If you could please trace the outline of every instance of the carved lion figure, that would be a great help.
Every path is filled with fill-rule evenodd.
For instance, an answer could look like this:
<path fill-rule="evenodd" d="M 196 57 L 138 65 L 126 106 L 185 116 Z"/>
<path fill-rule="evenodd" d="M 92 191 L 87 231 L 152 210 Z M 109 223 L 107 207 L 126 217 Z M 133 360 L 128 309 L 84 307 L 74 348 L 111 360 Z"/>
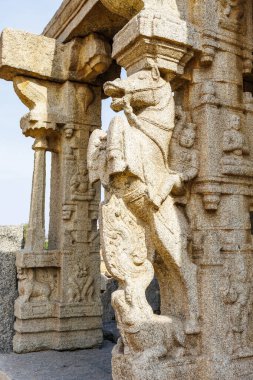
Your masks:
<path fill-rule="evenodd" d="M 44 301 L 48 301 L 52 291 L 53 290 L 49 283 L 40 282 L 35 279 L 35 274 L 33 269 L 27 268 L 18 268 L 17 272 L 18 284 L 19 298 L 23 303 L 29 302 L 31 298 L 38 300 Z"/>

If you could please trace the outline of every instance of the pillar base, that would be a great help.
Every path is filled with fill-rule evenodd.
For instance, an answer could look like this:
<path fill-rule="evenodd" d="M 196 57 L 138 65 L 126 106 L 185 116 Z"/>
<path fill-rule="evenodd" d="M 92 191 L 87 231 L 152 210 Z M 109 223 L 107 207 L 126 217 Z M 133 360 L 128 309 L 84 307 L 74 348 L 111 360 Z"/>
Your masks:
<path fill-rule="evenodd" d="M 130 378 L 133 380 L 151 380 L 156 379 L 158 375 L 160 380 L 176 380 L 180 379 L 189 380 L 236 380 L 240 378 L 245 379 L 252 379 L 253 373 L 252 353 L 247 355 L 240 355 L 236 358 L 227 356 L 210 359 L 206 357 L 192 357 L 190 358 L 184 357 L 176 359 L 172 359 L 166 358 L 155 361 L 150 361 L 144 365 L 142 360 L 118 353 L 114 348 L 113 353 L 112 364 L 113 380 L 127 380 Z"/>
<path fill-rule="evenodd" d="M 46 350 L 60 350 L 58 351 L 68 350 L 92 348 L 100 346 L 103 341 L 103 334 L 101 328 L 101 319 L 96 317 L 84 318 L 68 318 L 60 320 L 53 318 L 30 320 L 23 321 L 18 319 L 15 324 L 16 333 L 13 340 L 13 350 L 17 353 L 25 353 Z"/>

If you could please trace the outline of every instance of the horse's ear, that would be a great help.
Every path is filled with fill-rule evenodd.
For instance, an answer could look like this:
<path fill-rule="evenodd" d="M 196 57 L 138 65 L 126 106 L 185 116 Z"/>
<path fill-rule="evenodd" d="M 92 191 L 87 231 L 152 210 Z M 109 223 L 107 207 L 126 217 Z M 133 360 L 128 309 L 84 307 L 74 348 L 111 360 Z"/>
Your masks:
<path fill-rule="evenodd" d="M 151 70 L 152 78 L 155 80 L 159 80 L 160 78 L 160 72 L 157 65 L 153 65 Z"/>

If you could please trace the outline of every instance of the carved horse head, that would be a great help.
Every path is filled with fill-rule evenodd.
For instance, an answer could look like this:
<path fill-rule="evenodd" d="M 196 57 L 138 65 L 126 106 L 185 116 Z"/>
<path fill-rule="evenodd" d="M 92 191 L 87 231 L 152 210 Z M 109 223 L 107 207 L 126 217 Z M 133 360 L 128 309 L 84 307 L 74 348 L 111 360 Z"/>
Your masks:
<path fill-rule="evenodd" d="M 162 151 L 165 161 L 167 160 L 168 149 L 174 124 L 175 114 L 175 108 L 173 95 L 170 84 L 161 77 L 158 67 L 153 65 L 148 69 L 142 70 L 132 75 L 125 79 L 117 79 L 114 81 L 105 83 L 104 88 L 105 94 L 112 97 L 111 107 L 114 111 L 118 112 L 124 109 L 124 106 L 127 102 L 132 108 L 134 113 L 138 118 L 143 127 L 139 128 L 154 142 L 159 146 Z"/>

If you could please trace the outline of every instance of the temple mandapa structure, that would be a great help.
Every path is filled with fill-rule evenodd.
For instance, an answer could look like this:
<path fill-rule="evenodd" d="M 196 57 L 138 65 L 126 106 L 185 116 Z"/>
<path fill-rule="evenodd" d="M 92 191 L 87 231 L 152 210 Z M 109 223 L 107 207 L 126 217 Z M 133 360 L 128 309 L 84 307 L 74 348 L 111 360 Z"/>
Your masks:
<path fill-rule="evenodd" d="M 0 78 L 13 82 L 15 93 L 30 111 L 21 119 L 21 129 L 24 136 L 33 138 L 34 167 L 29 224 L 24 248 L 17 253 L 16 260 L 19 296 L 15 302 L 15 334 L 13 342 L 14 352 L 21 353 L 50 349 L 61 350 L 98 347 L 102 342 L 102 309 L 100 297 L 100 247 L 107 271 L 119 284 L 111 297 L 121 337 L 112 352 L 113 380 L 248 380 L 253 378 L 253 132 L 253 6 L 250 0 L 65 0 L 41 36 L 5 28 L 0 37 Z M 48 151 L 52 157 L 49 236 L 46 250 L 44 218 L 46 175 L 45 158 Z M 112 97 L 111 108 L 120 113 L 112 119 L 107 131 L 101 130 L 101 102 L 104 97 Z M 160 315 L 154 313 L 146 297 L 146 289 L 156 276 L 160 290 Z M 100 185 L 106 190 L 101 204 Z M 120 78 L 121 68 L 126 70 L 127 78 Z"/>

